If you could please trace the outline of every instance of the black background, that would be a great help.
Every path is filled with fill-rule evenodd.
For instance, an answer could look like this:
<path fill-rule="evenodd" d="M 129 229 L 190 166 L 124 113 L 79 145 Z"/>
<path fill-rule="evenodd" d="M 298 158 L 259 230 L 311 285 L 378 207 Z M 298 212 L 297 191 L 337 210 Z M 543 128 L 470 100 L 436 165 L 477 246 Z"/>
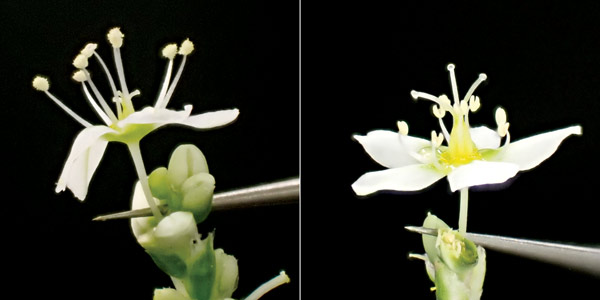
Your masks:
<path fill-rule="evenodd" d="M 447 64 L 455 63 L 459 91 L 462 96 L 480 73 L 486 73 L 489 79 L 476 90 L 482 102 L 481 110 L 470 116 L 471 125 L 485 124 L 495 129 L 494 110 L 499 104 L 506 109 L 513 141 L 538 133 L 578 124 L 583 127 L 583 135 L 568 137 L 552 157 L 534 169 L 521 173 L 501 189 L 470 192 L 468 231 L 544 240 L 598 245 L 597 185 L 600 95 L 600 3 L 590 2 L 566 5 L 558 1 L 481 2 L 433 1 L 342 2 L 324 7 L 303 6 L 302 145 L 302 190 L 303 234 L 315 223 L 307 220 L 321 220 L 309 236 L 303 235 L 303 257 L 326 257 L 317 264 L 303 265 L 303 286 L 312 287 L 303 293 L 309 298 L 388 299 L 433 299 L 423 262 L 407 260 L 408 253 L 423 253 L 420 237 L 403 229 L 404 225 L 420 225 L 429 211 L 457 228 L 460 195 L 450 193 L 446 179 L 422 192 L 403 194 L 382 193 L 362 198 L 355 196 L 349 185 L 366 172 L 384 169 L 369 157 L 352 136 L 378 129 L 397 130 L 396 121 L 405 120 L 409 125 L 411 135 L 429 137 L 430 130 L 440 130 L 428 102 L 411 100 L 412 89 L 438 95 L 451 93 Z M 491 251 L 487 255 L 487 273 L 482 299 L 588 299 L 597 297 L 597 278 L 558 267 Z M 323 22 L 315 25 L 309 21 L 316 17 Z"/>
<path fill-rule="evenodd" d="M 299 176 L 299 38 L 299 8 L 297 3 L 273 1 L 3 1 L 0 7 L 2 35 L 2 105 L 5 187 L 2 243 L 7 289 L 15 291 L 23 299 L 56 297 L 60 299 L 150 299 L 155 287 L 173 286 L 170 279 L 156 267 L 133 238 L 128 221 L 92 222 L 94 216 L 129 209 L 131 193 L 137 176 L 125 145 L 111 142 L 91 183 L 87 199 L 83 203 L 73 197 L 71 191 L 55 194 L 54 187 L 75 136 L 83 128 L 48 99 L 30 87 L 34 75 L 42 74 L 50 78 L 52 92 L 83 117 L 93 123 L 101 123 L 85 101 L 80 86 L 71 80 L 73 58 L 87 42 L 99 43 L 97 51 L 113 70 L 112 51 L 105 37 L 109 29 L 118 25 L 126 36 L 121 51 L 129 90 L 139 89 L 143 95 L 133 99 L 137 109 L 153 103 L 166 68 L 166 60 L 159 55 L 164 45 L 189 38 L 195 43 L 196 51 L 190 57 L 168 108 L 180 110 L 184 104 L 194 104 L 194 113 L 237 107 L 241 115 L 232 125 L 216 130 L 199 132 L 192 129 L 174 126 L 155 131 L 142 140 L 141 147 L 147 170 L 166 165 L 172 150 L 179 144 L 193 143 L 203 151 L 216 181 L 216 192 Z M 236 257 L 239 263 L 240 279 L 234 298 L 242 298 L 284 269 L 293 282 L 270 293 L 263 299 L 293 299 L 299 296 L 299 205 L 284 206 L 213 213 L 199 228 L 205 233 L 216 229 L 215 246 Z M 109 95 L 108 86 L 96 61 L 90 60 L 90 68 L 96 84 Z"/>

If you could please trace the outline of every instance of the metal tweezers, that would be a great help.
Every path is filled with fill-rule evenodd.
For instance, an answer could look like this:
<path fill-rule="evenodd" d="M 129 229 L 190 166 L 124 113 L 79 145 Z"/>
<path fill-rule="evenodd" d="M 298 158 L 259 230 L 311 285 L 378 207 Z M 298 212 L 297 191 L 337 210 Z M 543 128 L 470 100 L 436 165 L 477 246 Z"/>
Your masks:
<path fill-rule="evenodd" d="M 298 203 L 299 199 L 299 177 L 289 179 L 265 184 L 257 185 L 250 187 L 224 192 L 214 194 L 212 207 L 212 211 L 245 208 L 250 207 L 267 206 Z M 95 221 L 101 221 L 117 219 L 124 219 L 140 217 L 145 217 L 153 215 L 149 207 L 144 209 L 134 210 L 105 215 L 100 216 L 93 219 Z M 159 206 L 160 210 L 165 214 L 167 210 L 167 206 Z"/>
<path fill-rule="evenodd" d="M 600 245 L 595 247 L 589 247 L 522 239 L 474 233 L 464 233 L 464 237 L 485 248 L 544 262 L 564 267 L 573 270 L 584 272 L 595 276 L 600 277 Z M 407 231 L 436 236 L 439 234 L 437 229 L 412 226 L 406 226 Z"/>

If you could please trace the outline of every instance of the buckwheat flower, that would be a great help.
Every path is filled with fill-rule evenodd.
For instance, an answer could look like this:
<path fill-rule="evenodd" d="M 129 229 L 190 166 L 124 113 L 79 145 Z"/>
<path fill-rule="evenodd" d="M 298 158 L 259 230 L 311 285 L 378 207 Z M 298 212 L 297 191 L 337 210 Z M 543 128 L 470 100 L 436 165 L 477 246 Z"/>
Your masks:
<path fill-rule="evenodd" d="M 119 88 L 115 83 L 107 66 L 96 50 L 97 44 L 91 43 L 85 46 L 72 62 L 77 69 L 72 78 L 81 84 L 85 97 L 104 124 L 100 125 L 93 125 L 65 106 L 62 102 L 49 92 L 49 84 L 46 78 L 39 76 L 33 80 L 34 88 L 44 93 L 84 127 L 75 140 L 57 184 L 56 193 L 69 188 L 80 201 L 85 199 L 90 181 L 103 155 L 108 142 L 121 142 L 127 145 L 130 151 L 144 190 L 155 215 L 161 215 L 152 200 L 148 185 L 139 147 L 139 141 L 150 132 L 165 125 L 178 124 L 200 129 L 209 129 L 225 125 L 235 120 L 239 113 L 238 109 L 230 109 L 191 115 L 192 105 L 185 105 L 182 111 L 166 109 L 182 72 L 187 56 L 193 51 L 193 44 L 187 39 L 179 48 L 174 43 L 165 47 L 163 54 L 168 60 L 168 68 L 155 104 L 139 110 L 134 109 L 132 98 L 141 94 L 139 90 L 129 91 L 126 83 L 120 50 L 123 44 L 123 34 L 118 27 L 109 30 L 108 39 L 112 47 Z M 112 94 L 107 102 L 92 80 L 87 67 L 92 55 L 97 60 L 106 74 Z M 171 73 L 174 59 L 177 54 L 183 56 L 176 75 L 172 80 Z"/>
<path fill-rule="evenodd" d="M 493 130 L 485 126 L 471 127 L 468 113 L 477 111 L 481 104 L 479 97 L 473 95 L 476 88 L 488 77 L 481 73 L 463 98 L 459 98 L 454 71 L 454 64 L 447 66 L 450 76 L 454 103 L 445 94 L 438 97 L 423 92 L 411 91 L 413 99 L 424 99 L 434 102 L 432 112 L 439 122 L 441 133 L 432 132 L 430 140 L 408 135 L 408 125 L 404 122 L 398 122 L 398 132 L 383 130 L 370 131 L 366 136 L 356 135 L 354 137 L 374 160 L 388 169 L 380 171 L 368 172 L 351 185 L 357 195 L 366 195 L 383 190 L 406 191 L 419 191 L 446 177 L 453 192 L 458 190 L 465 191 L 472 186 L 502 183 L 516 175 L 520 171 L 528 170 L 538 165 L 552 155 L 563 140 L 572 134 L 581 135 L 581 126 L 573 126 L 532 136 L 515 142 L 511 142 L 506 112 L 503 108 L 497 108 L 495 116 L 497 129 Z M 448 131 L 443 121 L 446 116 L 452 117 L 452 130 Z M 461 202 L 466 201 L 466 194 L 461 193 Z"/>

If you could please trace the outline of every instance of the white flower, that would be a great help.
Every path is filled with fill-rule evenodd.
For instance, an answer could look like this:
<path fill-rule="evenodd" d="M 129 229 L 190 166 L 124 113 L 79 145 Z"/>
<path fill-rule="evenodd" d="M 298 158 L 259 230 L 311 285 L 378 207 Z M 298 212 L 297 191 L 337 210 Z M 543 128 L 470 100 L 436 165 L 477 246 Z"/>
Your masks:
<path fill-rule="evenodd" d="M 120 87 L 119 91 L 106 65 L 96 51 L 97 44 L 89 43 L 76 57 L 72 65 L 79 69 L 72 78 L 81 83 L 85 97 L 96 113 L 103 121 L 105 125 L 93 125 L 76 114 L 49 92 L 49 84 L 46 78 L 39 76 L 33 80 L 34 88 L 44 93 L 81 124 L 85 127 L 76 138 L 57 184 L 56 192 L 60 192 L 68 188 L 81 200 L 85 199 L 90 181 L 103 155 L 108 142 L 121 142 L 127 144 L 132 152 L 139 176 L 144 169 L 139 155 L 139 141 L 151 131 L 168 124 L 180 124 L 199 129 L 209 129 L 225 125 L 235 120 L 239 113 L 238 109 L 223 110 L 195 115 L 191 115 L 192 105 L 187 105 L 180 111 L 170 110 L 166 108 L 182 72 L 188 54 L 192 53 L 193 45 L 189 40 L 185 40 L 177 53 L 177 45 L 173 44 L 167 45 L 163 53 L 168 60 L 167 73 L 154 106 L 135 111 L 131 98 L 140 94 L 138 90 L 129 93 L 125 80 L 120 51 L 124 36 L 118 28 L 113 28 L 108 35 L 109 42 L 111 43 Z M 88 61 L 93 55 L 99 62 L 107 76 L 113 94 L 111 99 L 115 107 L 114 112 L 92 81 L 87 69 Z M 182 55 L 182 60 L 175 77 L 171 80 L 174 59 L 177 54 Z"/>
<path fill-rule="evenodd" d="M 398 122 L 399 132 L 377 130 L 370 132 L 365 136 L 356 135 L 355 138 L 375 161 L 389 169 L 366 173 L 351 185 L 357 195 L 367 195 L 381 190 L 416 191 L 428 187 L 442 178 L 447 177 L 452 191 L 478 185 L 502 183 L 516 175 L 517 172 L 531 169 L 550 157 L 565 138 L 573 134 L 581 135 L 581 126 L 573 126 L 540 134 L 514 142 L 510 142 L 509 125 L 506 121 L 506 111 L 500 107 L 496 111 L 497 131 L 483 126 L 471 128 L 469 124 L 469 112 L 478 110 L 480 103 L 479 97 L 473 96 L 473 92 L 480 83 L 486 79 L 486 74 L 481 74 L 462 100 L 459 99 L 454 72 L 454 64 L 447 67 L 450 72 L 454 103 L 445 95 L 436 97 L 426 93 L 411 91 L 413 98 L 423 98 L 434 102 L 433 113 L 438 119 L 442 132 L 438 135 L 434 130 L 429 140 L 408 136 L 408 125 L 404 122 Z M 447 112 L 453 117 L 453 125 L 450 133 L 446 130 L 443 119 Z M 441 146 L 445 139 L 447 145 Z M 501 141 L 504 137 L 504 143 L 501 147 Z"/>

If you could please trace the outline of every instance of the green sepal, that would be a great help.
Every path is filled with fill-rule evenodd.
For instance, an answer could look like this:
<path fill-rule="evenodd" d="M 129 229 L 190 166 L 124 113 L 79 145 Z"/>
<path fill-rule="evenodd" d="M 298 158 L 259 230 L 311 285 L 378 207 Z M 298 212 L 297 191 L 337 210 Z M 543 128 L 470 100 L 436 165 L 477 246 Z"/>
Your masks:
<path fill-rule="evenodd" d="M 429 260 L 433 263 L 440 260 L 436 244 L 437 240 L 437 237 L 424 234 L 423 233 L 422 238 L 423 244 Z M 443 229 L 449 229 L 450 227 L 443 221 L 436 216 L 430 213 L 429 213 L 424 221 L 423 226 L 424 228 Z"/>
<path fill-rule="evenodd" d="M 170 276 L 177 277 L 177 278 L 185 276 L 187 272 L 187 266 L 185 262 L 178 256 L 174 254 L 166 254 L 156 253 L 152 251 L 145 251 L 149 254 L 155 263 L 162 271 L 166 273 Z"/>
<path fill-rule="evenodd" d="M 180 278 L 185 286 L 190 298 L 197 300 L 210 300 L 213 286 L 215 281 L 216 271 L 216 261 L 215 252 L 213 248 L 213 244 L 214 234 L 210 233 L 204 240 L 196 241 L 195 250 L 188 262 L 189 269 L 187 276 L 184 278 Z"/>
<path fill-rule="evenodd" d="M 165 200 L 168 204 L 170 208 L 172 203 L 168 203 L 171 197 L 173 192 L 170 186 L 170 183 L 168 179 L 168 170 L 164 167 L 159 167 L 152 172 L 148 177 L 148 182 L 153 196 L 158 199 Z"/>

